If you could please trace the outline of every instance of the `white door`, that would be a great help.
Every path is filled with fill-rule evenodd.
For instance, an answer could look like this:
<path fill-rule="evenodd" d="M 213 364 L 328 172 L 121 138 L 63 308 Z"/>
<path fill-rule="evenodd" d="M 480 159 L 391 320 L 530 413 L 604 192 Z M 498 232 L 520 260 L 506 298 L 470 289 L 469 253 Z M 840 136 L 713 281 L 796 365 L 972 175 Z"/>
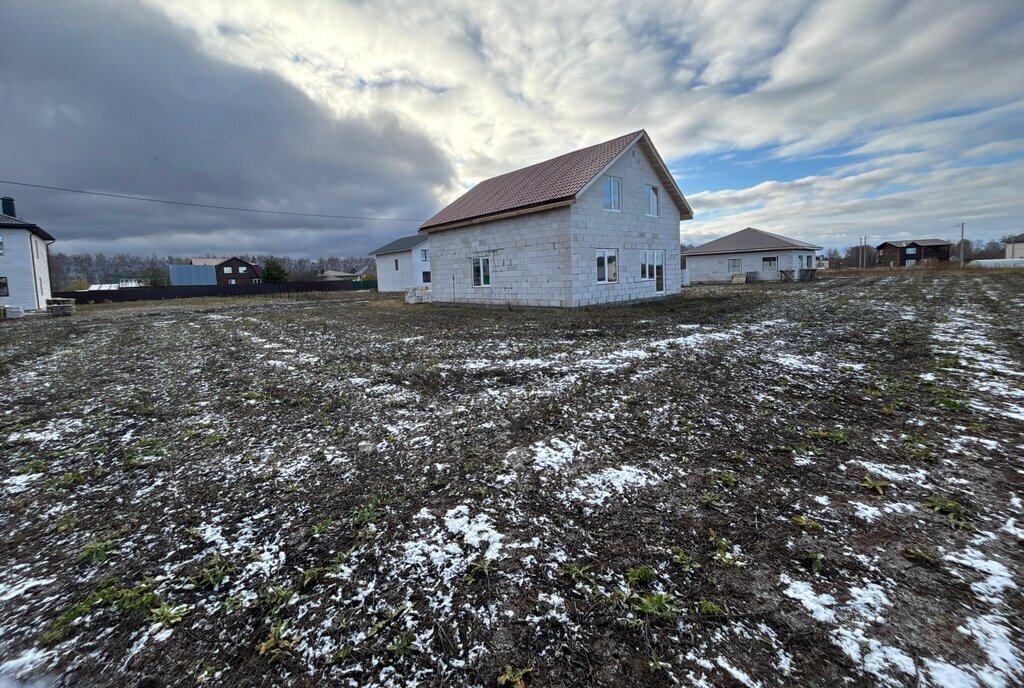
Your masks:
<path fill-rule="evenodd" d="M 907 268 L 911 268 L 915 266 L 917 261 L 913 259 L 908 259 L 905 261 L 905 265 Z"/>

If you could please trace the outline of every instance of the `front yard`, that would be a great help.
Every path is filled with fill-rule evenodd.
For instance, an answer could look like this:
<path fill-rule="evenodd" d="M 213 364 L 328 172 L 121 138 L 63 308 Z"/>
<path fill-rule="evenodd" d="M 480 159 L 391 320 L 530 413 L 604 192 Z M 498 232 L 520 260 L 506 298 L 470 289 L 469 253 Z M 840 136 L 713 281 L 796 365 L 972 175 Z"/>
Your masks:
<path fill-rule="evenodd" d="M 800 284 L 694 288 L 664 303 L 571 311 L 413 306 L 361 293 L 311 301 L 252 301 L 86 308 L 70 319 L 40 318 L 0 324 L 0 674 L 89 685 L 231 685 L 726 686 L 851 685 L 1014 686 L 1024 681 L 1022 567 L 1024 560 L 1024 274 L 864 276 Z"/>

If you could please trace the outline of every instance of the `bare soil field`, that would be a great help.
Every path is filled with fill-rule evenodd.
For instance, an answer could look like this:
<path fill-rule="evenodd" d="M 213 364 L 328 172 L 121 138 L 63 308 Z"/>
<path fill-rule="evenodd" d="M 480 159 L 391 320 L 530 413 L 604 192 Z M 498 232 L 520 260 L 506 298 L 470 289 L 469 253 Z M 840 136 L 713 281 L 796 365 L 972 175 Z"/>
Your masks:
<path fill-rule="evenodd" d="M 219 302 L 84 309 L 74 317 L 0 323 L 0 683 L 138 686 L 238 685 L 441 686 L 1018 686 L 1024 684 L 1024 545 L 1024 274 L 939 273 L 835 278 L 807 284 L 698 287 L 661 303 L 570 311 L 414 306 L 362 293 L 321 300 Z"/>

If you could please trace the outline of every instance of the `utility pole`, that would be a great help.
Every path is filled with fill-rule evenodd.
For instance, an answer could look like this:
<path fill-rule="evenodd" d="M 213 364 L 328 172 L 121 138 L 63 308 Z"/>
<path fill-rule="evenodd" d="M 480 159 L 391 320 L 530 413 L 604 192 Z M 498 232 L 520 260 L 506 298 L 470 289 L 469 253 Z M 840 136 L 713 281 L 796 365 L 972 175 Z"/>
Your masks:
<path fill-rule="evenodd" d="M 961 222 L 960 224 L 961 228 L 960 251 L 960 267 L 963 268 L 964 266 L 964 253 L 965 227 L 965 223 Z"/>

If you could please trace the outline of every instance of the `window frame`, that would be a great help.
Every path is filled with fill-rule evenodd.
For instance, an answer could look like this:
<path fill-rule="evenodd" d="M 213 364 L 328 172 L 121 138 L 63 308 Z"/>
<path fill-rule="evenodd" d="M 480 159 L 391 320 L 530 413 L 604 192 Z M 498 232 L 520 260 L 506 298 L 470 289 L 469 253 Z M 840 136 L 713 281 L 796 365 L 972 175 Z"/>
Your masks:
<path fill-rule="evenodd" d="M 431 271 L 422 271 L 421 277 L 421 281 L 425 284 L 431 284 Z"/>
<path fill-rule="evenodd" d="M 619 272 L 618 249 L 597 248 L 595 251 L 596 284 L 617 284 L 619 281 Z M 614 279 L 609 279 L 609 265 L 614 264 Z M 601 278 L 601 273 L 602 265 L 604 270 L 604 279 Z M 608 260 L 610 256 L 612 260 L 610 264 Z"/>
<path fill-rule="evenodd" d="M 492 285 L 492 277 L 490 269 L 490 256 L 471 257 L 471 283 L 474 288 L 490 288 Z M 477 267 L 479 263 L 480 284 L 477 283 Z"/>
<path fill-rule="evenodd" d="M 6 276 L 0 276 L 0 297 L 10 297 L 9 284 L 9 278 Z"/>
<path fill-rule="evenodd" d="M 651 185 L 645 185 L 647 200 L 647 209 L 645 215 L 649 217 L 660 217 L 660 198 L 658 190 L 658 187 Z M 651 210 L 652 200 L 654 207 L 654 211 L 652 214 Z"/>
<path fill-rule="evenodd" d="M 5 256 L 4 235 L 0 234 L 0 256 Z"/>
<path fill-rule="evenodd" d="M 622 179 L 609 175 L 604 175 L 602 183 L 602 206 L 605 211 L 614 212 L 622 212 Z M 604 185 L 609 184 L 608 194 L 611 207 L 606 205 Z"/>
<path fill-rule="evenodd" d="M 395 271 L 399 271 L 399 260 L 400 259 L 396 258 L 394 260 L 394 269 Z"/>
<path fill-rule="evenodd" d="M 247 267 L 245 266 L 239 266 L 238 270 L 238 274 L 243 274 L 247 272 Z"/>
<path fill-rule="evenodd" d="M 739 274 L 743 274 L 743 258 L 727 258 L 727 272 L 731 275 Z M 738 263 L 739 269 L 737 271 L 732 268 L 732 263 Z"/>
<path fill-rule="evenodd" d="M 225 266 L 222 268 L 223 274 L 233 274 L 233 268 L 230 266 Z"/>
<path fill-rule="evenodd" d="M 777 255 L 772 257 L 762 257 L 762 263 L 760 272 L 779 272 L 779 259 Z M 766 269 L 766 261 L 771 261 L 774 265 L 774 269 Z"/>
<path fill-rule="evenodd" d="M 917 247 L 911 247 L 909 246 L 904 248 L 905 255 L 909 256 L 911 255 L 916 256 L 917 254 Z"/>
<path fill-rule="evenodd" d="M 425 262 L 429 260 L 429 249 L 421 249 L 420 254 L 421 252 L 421 262 Z"/>

